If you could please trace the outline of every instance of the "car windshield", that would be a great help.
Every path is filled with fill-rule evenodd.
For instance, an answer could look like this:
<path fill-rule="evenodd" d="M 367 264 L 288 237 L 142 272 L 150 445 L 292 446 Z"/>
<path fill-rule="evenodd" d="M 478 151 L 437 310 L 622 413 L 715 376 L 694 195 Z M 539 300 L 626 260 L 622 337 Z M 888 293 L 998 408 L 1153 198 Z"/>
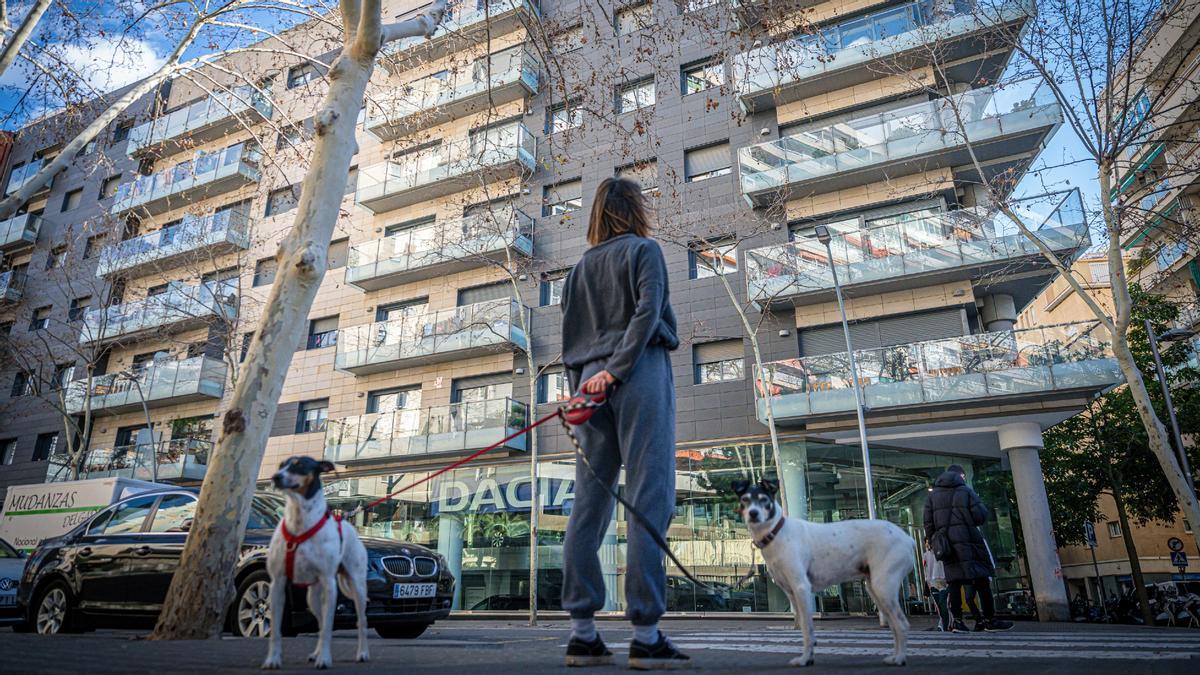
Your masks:
<path fill-rule="evenodd" d="M 284 508 L 284 503 L 282 499 L 272 496 L 260 494 L 253 496 L 250 515 L 247 525 L 247 529 L 261 529 L 270 530 L 276 528 L 282 516 Z"/>

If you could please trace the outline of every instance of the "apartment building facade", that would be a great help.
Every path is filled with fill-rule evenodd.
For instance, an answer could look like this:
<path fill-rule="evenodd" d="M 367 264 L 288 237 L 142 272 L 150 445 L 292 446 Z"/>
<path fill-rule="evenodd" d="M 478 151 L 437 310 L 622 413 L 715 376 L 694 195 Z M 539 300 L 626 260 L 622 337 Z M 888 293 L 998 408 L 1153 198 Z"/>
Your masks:
<path fill-rule="evenodd" d="M 705 2 L 633 4 L 472 0 L 458 4 L 434 38 L 390 44 L 372 83 L 327 271 L 288 374 L 261 475 L 290 454 L 325 456 L 340 468 L 326 492 L 334 508 L 350 510 L 510 434 L 569 396 L 558 358 L 560 279 L 582 252 L 591 193 L 605 176 L 636 176 L 654 204 L 684 344 L 673 356 L 677 406 L 677 508 L 669 535 L 678 557 L 713 587 L 700 589 L 669 568 L 670 611 L 786 612 L 788 600 L 766 576 L 727 491 L 732 479 L 780 477 L 791 514 L 825 522 L 866 516 L 864 466 L 854 422 L 854 394 L 830 272 L 843 284 L 864 394 L 878 512 L 920 538 L 924 495 L 948 463 L 960 463 L 995 514 L 985 527 L 1004 589 L 1027 588 L 1013 535 L 1013 502 L 1020 510 L 1033 585 L 1047 608 L 1063 595 L 1037 459 L 1041 429 L 1063 419 L 1119 377 L 1095 322 L 1017 327 L 1017 313 L 1052 280 L 1050 266 L 983 198 L 978 181 L 1027 166 L 1062 120 L 1052 100 L 1032 88 L 994 86 L 1011 56 L 999 36 L 1021 29 L 1033 7 L 1013 0 L 977 12 L 970 2 Z M 62 414 L 94 416 L 82 476 L 126 472 L 167 481 L 198 481 L 241 354 L 274 278 L 274 249 L 291 220 L 312 114 L 323 90 L 318 66 L 261 59 L 238 68 L 263 77 L 214 95 L 182 80 L 129 114 L 97 150 L 113 168 L 101 178 L 83 157 L 12 224 L 12 272 L 27 263 L 21 295 L 0 311 L 13 321 L 12 340 L 73 307 L 47 260 L 61 254 L 71 226 L 88 221 L 104 245 L 86 258 L 76 236 L 66 253 L 98 290 L 80 321 L 47 322 L 95 357 L 93 375 L 76 374 L 58 410 L 37 395 L 15 395 L 4 402 L 2 485 L 71 476 L 45 435 L 63 431 Z M 577 474 L 563 432 L 550 426 L 361 514 L 360 530 L 429 545 L 443 554 L 460 581 L 457 610 L 529 607 L 530 545 L 537 546 L 539 608 L 559 607 L 562 541 Z M 1078 192 L 1018 200 L 1039 237 L 1070 259 L 1089 242 Z M 616 513 L 603 545 L 611 610 L 623 609 L 625 515 Z M 18 133 L 8 185 L 20 184 L 49 144 L 40 126 Z M 845 583 L 818 596 L 820 612 L 868 611 L 862 587 Z M 534 469 L 541 514 L 536 542 L 528 535 Z M 739 310 L 748 312 L 765 365 L 758 371 Z M 969 134 L 949 129 L 948 104 L 968 115 Z M 311 54 L 328 63 L 332 37 L 316 34 Z M 776 455 L 766 429 L 768 399 L 781 442 Z M 412 3 L 384 3 L 390 16 L 420 9 Z M 833 233 L 829 253 L 814 237 L 819 225 Z M 906 594 L 920 603 L 923 585 L 915 577 Z M 18 393 L 19 367 L 3 374 Z"/>

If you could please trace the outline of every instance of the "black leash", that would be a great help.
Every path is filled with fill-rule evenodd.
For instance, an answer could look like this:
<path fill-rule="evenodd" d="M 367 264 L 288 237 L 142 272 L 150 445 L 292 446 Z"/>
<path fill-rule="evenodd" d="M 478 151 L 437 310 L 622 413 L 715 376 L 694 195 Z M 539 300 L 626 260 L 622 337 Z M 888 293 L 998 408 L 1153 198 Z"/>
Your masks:
<path fill-rule="evenodd" d="M 667 542 L 646 517 L 628 501 L 620 495 L 618 491 L 600 478 L 584 452 L 574 432 L 574 425 L 586 423 L 596 409 L 604 405 L 606 398 L 603 394 L 592 397 L 578 396 L 571 399 L 566 406 L 560 407 L 560 419 L 565 432 L 573 445 L 577 459 L 581 461 L 596 483 L 600 485 L 636 519 L 649 534 L 655 543 L 678 568 L 685 577 L 697 585 L 712 591 L 718 590 L 696 578 L 671 550 Z"/>

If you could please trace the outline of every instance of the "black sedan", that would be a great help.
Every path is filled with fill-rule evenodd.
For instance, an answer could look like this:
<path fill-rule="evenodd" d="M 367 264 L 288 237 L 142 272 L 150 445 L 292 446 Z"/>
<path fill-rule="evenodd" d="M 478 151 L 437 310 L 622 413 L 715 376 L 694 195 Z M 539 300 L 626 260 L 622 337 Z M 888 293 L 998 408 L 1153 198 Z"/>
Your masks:
<path fill-rule="evenodd" d="M 24 628 L 46 634 L 85 630 L 98 625 L 152 626 L 160 611 L 186 540 L 196 507 L 197 491 L 181 488 L 137 494 L 114 503 L 65 535 L 43 541 L 25 566 L 16 601 L 26 620 Z M 361 537 L 368 551 L 368 624 L 384 638 L 416 638 L 434 621 L 449 616 L 455 581 L 440 555 L 423 547 L 385 539 Z M 282 498 L 261 492 L 254 496 L 252 510 L 235 573 L 236 594 L 228 613 L 227 629 L 245 637 L 263 637 L 272 630 L 268 605 L 269 577 L 265 567 L 266 551 L 283 509 Z M 282 635 L 316 630 L 316 619 L 307 609 L 304 589 L 290 588 Z M 355 622 L 353 602 L 339 593 L 335 627 L 353 628 Z"/>

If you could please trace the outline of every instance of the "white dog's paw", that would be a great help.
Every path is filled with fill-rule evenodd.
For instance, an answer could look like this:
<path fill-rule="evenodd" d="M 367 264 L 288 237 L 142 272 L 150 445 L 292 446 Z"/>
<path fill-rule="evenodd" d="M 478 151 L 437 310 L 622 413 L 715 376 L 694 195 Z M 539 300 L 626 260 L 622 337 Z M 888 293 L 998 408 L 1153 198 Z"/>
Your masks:
<path fill-rule="evenodd" d="M 332 661 L 331 657 L 327 656 L 320 656 L 314 660 L 314 667 L 321 670 L 328 669 L 332 667 Z"/>
<path fill-rule="evenodd" d="M 277 670 L 281 668 L 281 658 L 276 655 L 269 655 L 263 662 L 260 669 L 267 670 Z"/>
<path fill-rule="evenodd" d="M 363 650 L 356 655 L 356 662 L 363 663 L 369 662 L 370 658 L 368 650 Z"/>
<path fill-rule="evenodd" d="M 794 658 L 789 661 L 787 665 L 794 667 L 805 667 L 813 665 L 814 661 L 813 657 L 811 656 L 803 656 Z"/>
<path fill-rule="evenodd" d="M 890 655 L 884 659 L 884 663 L 890 665 L 902 666 L 906 665 L 906 660 L 904 656 Z"/>

